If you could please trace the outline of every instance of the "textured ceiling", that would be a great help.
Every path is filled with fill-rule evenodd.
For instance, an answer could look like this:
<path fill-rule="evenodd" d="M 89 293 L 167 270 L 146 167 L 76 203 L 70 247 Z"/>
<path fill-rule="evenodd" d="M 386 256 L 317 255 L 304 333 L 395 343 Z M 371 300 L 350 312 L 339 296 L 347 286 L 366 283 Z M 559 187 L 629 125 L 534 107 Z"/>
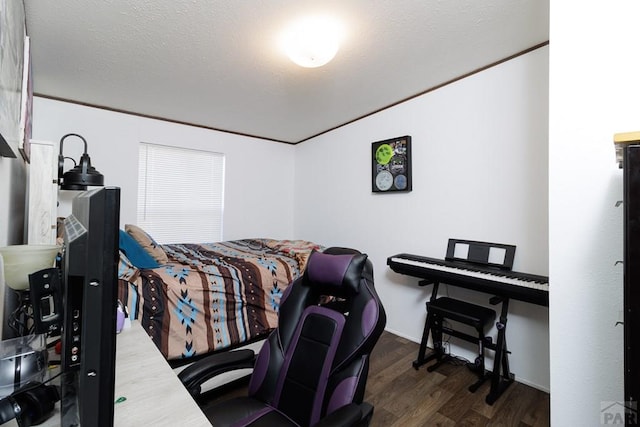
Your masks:
<path fill-rule="evenodd" d="M 549 39 L 549 0 L 315 0 L 136 0 L 25 0 L 28 33 L 31 38 L 35 94 L 274 140 L 295 143 L 346 123 L 544 42 Z M 289 20 L 313 12 L 336 15 L 347 27 L 346 39 L 332 62 L 321 68 L 307 69 L 296 66 L 279 51 L 276 39 Z"/>

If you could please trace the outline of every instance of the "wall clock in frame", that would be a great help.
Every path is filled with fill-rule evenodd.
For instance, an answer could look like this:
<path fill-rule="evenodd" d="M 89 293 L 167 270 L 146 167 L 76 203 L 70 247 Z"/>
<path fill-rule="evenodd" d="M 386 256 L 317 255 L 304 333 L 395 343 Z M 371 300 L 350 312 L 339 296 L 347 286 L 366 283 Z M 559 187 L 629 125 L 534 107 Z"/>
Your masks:
<path fill-rule="evenodd" d="M 372 143 L 371 155 L 372 169 L 372 192 L 377 193 L 402 192 L 408 192 L 412 190 L 411 164 L 411 136 L 404 136 L 375 142 Z"/>

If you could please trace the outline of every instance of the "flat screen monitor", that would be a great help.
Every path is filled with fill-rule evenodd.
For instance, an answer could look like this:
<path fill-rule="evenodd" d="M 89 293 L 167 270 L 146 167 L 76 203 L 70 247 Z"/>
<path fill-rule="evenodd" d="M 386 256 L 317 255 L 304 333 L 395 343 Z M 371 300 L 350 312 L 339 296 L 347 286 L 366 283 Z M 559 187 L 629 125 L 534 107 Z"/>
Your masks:
<path fill-rule="evenodd" d="M 62 426 L 113 426 L 116 332 L 117 281 L 117 267 L 119 256 L 118 235 L 119 231 L 120 189 L 113 187 L 102 187 L 81 193 L 72 200 L 72 214 L 64 220 L 64 247 L 61 264 L 62 278 L 63 317 L 61 367 L 62 371 L 60 408 Z"/>

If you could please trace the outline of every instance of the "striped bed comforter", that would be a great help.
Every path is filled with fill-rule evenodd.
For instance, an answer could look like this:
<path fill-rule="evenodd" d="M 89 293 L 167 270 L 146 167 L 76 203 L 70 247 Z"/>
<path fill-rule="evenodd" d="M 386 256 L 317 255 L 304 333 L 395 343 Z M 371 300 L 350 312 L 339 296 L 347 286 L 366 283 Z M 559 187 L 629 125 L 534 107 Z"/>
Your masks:
<path fill-rule="evenodd" d="M 234 346 L 265 336 L 276 326 L 280 299 L 285 288 L 303 272 L 309 255 L 314 250 L 322 250 L 320 246 L 312 242 L 297 240 L 246 239 L 240 240 L 202 244 L 176 244 L 160 245 L 169 258 L 169 263 L 155 269 L 138 269 L 122 259 L 119 268 L 119 298 L 127 307 L 130 318 L 138 320 L 167 359 L 183 359 Z"/>

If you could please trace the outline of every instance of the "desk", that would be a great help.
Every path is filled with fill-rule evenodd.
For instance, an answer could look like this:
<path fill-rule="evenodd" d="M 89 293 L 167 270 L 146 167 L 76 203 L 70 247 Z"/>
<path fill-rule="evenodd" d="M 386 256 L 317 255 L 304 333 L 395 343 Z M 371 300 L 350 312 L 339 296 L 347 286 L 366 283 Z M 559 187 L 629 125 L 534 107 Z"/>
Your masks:
<path fill-rule="evenodd" d="M 131 327 L 124 330 L 117 336 L 116 357 L 115 398 L 122 397 L 127 399 L 115 405 L 114 416 L 114 426 L 120 427 L 159 426 L 211 426 L 211 424 L 186 390 L 167 362 L 138 322 L 134 320 Z M 58 427 L 61 419 L 57 408 L 55 414 L 41 426 Z"/>
<path fill-rule="evenodd" d="M 151 339 L 137 321 L 133 321 L 131 327 L 122 331 L 117 337 L 116 358 L 115 399 L 122 396 L 127 399 L 115 405 L 114 418 L 114 426 L 120 427 L 135 426 L 174 426 L 179 425 L 190 426 L 211 426 L 211 424 L 187 391 Z"/>

